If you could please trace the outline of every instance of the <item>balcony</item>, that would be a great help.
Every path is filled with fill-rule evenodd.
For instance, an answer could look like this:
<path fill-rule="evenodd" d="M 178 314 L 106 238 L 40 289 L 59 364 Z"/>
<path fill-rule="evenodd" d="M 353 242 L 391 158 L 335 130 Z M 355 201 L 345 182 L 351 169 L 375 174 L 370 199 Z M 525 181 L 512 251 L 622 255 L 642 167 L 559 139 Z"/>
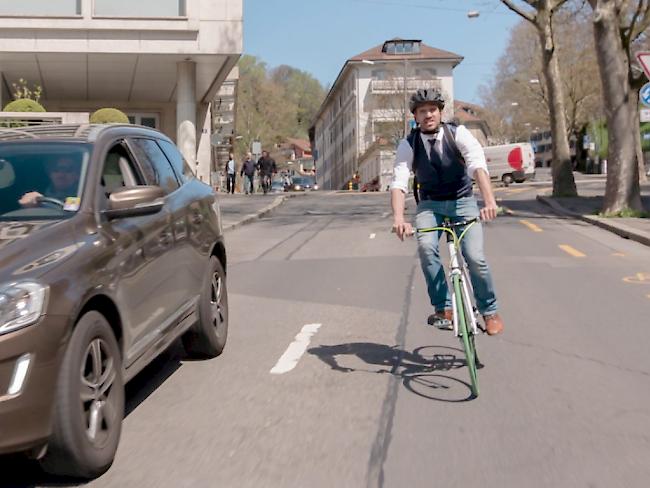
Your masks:
<path fill-rule="evenodd" d="M 370 91 L 373 94 L 388 94 L 403 93 L 404 89 L 404 79 L 399 77 L 387 80 L 371 80 Z M 415 91 L 422 88 L 431 89 L 442 89 L 442 83 L 440 79 L 428 79 L 409 77 L 406 81 L 406 91 Z"/>

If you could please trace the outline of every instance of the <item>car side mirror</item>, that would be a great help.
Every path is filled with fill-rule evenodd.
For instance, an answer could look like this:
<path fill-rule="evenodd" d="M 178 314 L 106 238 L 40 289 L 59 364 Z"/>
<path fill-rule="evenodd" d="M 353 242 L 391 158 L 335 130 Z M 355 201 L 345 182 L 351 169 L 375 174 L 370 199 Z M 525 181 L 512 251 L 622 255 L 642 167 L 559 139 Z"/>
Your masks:
<path fill-rule="evenodd" d="M 160 186 L 149 186 L 125 187 L 115 191 L 110 194 L 108 208 L 101 213 L 110 220 L 114 219 L 152 214 L 159 212 L 164 207 L 164 201 L 161 199 L 167 194 Z"/>

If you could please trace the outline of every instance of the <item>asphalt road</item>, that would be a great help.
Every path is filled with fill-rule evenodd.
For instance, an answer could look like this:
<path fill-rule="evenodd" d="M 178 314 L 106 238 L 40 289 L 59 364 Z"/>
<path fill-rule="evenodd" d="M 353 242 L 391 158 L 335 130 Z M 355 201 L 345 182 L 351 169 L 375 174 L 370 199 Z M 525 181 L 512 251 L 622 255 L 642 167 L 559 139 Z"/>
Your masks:
<path fill-rule="evenodd" d="M 481 397 L 471 400 L 460 344 L 452 335 L 423 325 L 430 310 L 413 239 L 401 244 L 391 233 L 388 194 L 312 194 L 288 201 L 267 217 L 227 234 L 229 261 L 230 334 L 224 355 L 212 361 L 188 361 L 177 346 L 128 385 L 128 411 L 116 460 L 110 471 L 88 487 L 458 487 L 647 487 L 650 474 L 650 329 L 646 321 L 650 307 L 650 249 L 583 223 L 553 215 L 533 198 L 541 186 L 516 185 L 496 192 L 511 213 L 486 226 L 486 247 L 506 325 L 503 336 L 479 337 Z M 2 478 L 15 480 L 14 486 L 69 486 L 64 480 L 50 480 L 34 473 L 31 467 L 5 465 Z"/>

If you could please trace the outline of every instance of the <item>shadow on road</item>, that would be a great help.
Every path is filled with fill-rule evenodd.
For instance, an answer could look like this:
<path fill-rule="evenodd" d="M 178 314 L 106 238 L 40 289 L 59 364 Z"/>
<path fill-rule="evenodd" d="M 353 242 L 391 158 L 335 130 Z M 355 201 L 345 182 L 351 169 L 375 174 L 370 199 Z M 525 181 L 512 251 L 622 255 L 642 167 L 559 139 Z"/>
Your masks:
<path fill-rule="evenodd" d="M 343 373 L 360 372 L 378 374 L 390 374 L 400 379 L 404 387 L 410 392 L 426 399 L 444 402 L 464 402 L 474 399 L 468 382 L 442 372 L 450 372 L 464 367 L 466 363 L 461 350 L 453 347 L 433 345 L 418 347 L 411 352 L 398 347 L 374 343 L 360 342 L 335 345 L 323 345 L 308 349 L 308 353 L 316 356 L 333 370 Z M 351 363 L 359 363 L 358 359 L 375 368 L 351 366 Z"/>
<path fill-rule="evenodd" d="M 169 349 L 158 357 L 126 385 L 125 391 L 126 395 L 125 402 L 125 418 L 132 413 L 153 393 L 182 366 L 182 361 L 188 360 L 180 341 L 176 341 Z M 38 463 L 18 455 L 0 456 L 0 488 L 68 487 L 82 486 L 87 482 L 83 480 L 52 476 L 42 472 Z"/>

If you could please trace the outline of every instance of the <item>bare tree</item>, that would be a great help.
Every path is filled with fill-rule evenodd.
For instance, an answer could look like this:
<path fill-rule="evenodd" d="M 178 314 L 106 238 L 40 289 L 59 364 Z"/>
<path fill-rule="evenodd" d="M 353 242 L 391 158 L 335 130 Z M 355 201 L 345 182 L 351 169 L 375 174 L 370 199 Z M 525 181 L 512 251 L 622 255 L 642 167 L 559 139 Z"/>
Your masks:
<path fill-rule="evenodd" d="M 574 196 L 578 194 L 573 176 L 569 144 L 567 134 L 563 89 L 555 43 L 553 22 L 555 13 L 568 0 L 521 0 L 533 10 L 524 9 L 521 5 L 516 5 L 514 0 L 501 0 L 504 5 L 531 23 L 535 28 L 538 34 L 542 51 L 542 68 L 548 92 L 549 108 L 549 115 L 553 144 L 553 160 L 552 165 L 553 187 L 553 196 Z"/>
<path fill-rule="evenodd" d="M 634 74 L 631 48 L 650 25 L 650 0 L 588 0 L 593 12 L 594 37 L 603 91 L 603 96 L 608 127 L 608 137 L 609 147 L 607 184 L 603 212 L 607 214 L 616 214 L 628 209 L 640 211 L 644 208 L 640 196 L 639 173 L 642 157 L 640 150 L 638 104 L 638 90 L 643 84 L 643 73 Z"/>

